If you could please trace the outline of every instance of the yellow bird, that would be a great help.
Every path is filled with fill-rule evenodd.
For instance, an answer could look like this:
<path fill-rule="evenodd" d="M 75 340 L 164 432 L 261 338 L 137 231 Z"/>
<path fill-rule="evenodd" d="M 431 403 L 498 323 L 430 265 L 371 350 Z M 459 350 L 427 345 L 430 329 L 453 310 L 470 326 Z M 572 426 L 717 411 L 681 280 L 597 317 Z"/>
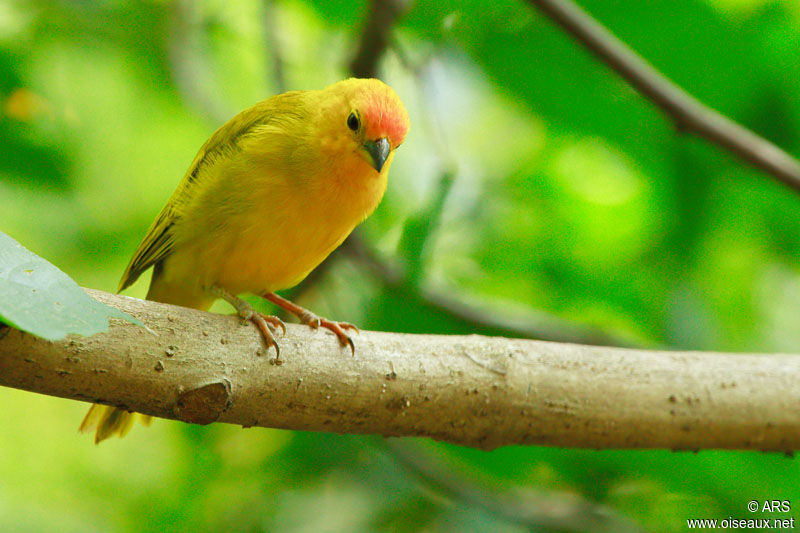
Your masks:
<path fill-rule="evenodd" d="M 268 345 L 280 351 L 270 329 L 284 326 L 278 317 L 261 315 L 236 295 L 247 292 L 257 294 L 298 316 L 305 325 L 327 328 L 354 351 L 353 342 L 344 330 L 356 328 L 350 324 L 324 319 L 274 293 L 298 284 L 317 266 L 377 207 L 384 193 L 395 149 L 402 143 L 409 128 L 408 114 L 395 91 L 377 79 L 347 79 L 317 91 L 293 91 L 273 96 L 234 116 L 213 134 L 196 155 L 188 171 L 138 247 L 120 281 L 119 292 L 131 285 L 152 265 L 154 271 L 146 299 L 205 310 L 219 297 L 232 304 L 241 318 L 255 323 Z M 136 413 L 117 408 L 93 404 L 80 426 L 81 432 L 96 429 L 95 443 L 116 434 L 123 436 L 131 429 Z M 151 417 L 139 414 L 143 423 L 149 424 Z"/>

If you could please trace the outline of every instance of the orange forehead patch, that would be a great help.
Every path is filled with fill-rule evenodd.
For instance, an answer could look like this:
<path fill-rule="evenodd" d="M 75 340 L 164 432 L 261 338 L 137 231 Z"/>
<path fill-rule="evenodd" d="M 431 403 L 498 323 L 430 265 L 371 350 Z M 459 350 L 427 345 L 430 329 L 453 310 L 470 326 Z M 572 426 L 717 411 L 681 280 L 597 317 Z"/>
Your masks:
<path fill-rule="evenodd" d="M 387 137 L 394 148 L 402 143 L 409 128 L 409 121 L 407 113 L 399 99 L 392 93 L 381 92 L 373 95 L 363 110 L 363 119 L 365 126 L 366 136 L 371 139 Z"/>

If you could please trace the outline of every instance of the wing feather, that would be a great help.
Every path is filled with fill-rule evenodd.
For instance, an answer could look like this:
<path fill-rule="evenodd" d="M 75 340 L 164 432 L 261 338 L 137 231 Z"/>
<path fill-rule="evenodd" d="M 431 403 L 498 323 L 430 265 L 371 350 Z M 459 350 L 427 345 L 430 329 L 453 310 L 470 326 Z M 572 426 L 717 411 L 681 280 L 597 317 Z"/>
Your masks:
<path fill-rule="evenodd" d="M 207 173 L 201 172 L 206 165 L 213 165 L 221 154 L 236 152 L 238 148 L 238 141 L 253 128 L 270 121 L 275 115 L 277 109 L 292 109 L 290 100 L 299 95 L 299 90 L 269 98 L 241 112 L 219 128 L 201 148 L 178 186 L 166 205 L 150 227 L 145 237 L 137 248 L 120 281 L 118 292 L 130 286 L 150 267 L 165 259 L 170 253 L 175 241 L 174 229 L 176 224 L 180 219 L 183 211 L 197 189 L 197 185 Z"/>

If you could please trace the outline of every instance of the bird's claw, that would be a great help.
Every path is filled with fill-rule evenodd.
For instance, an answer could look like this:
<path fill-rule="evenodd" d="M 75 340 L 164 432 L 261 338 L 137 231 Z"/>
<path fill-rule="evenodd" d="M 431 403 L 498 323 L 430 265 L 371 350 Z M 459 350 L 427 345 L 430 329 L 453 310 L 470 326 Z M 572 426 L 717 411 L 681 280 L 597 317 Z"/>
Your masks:
<path fill-rule="evenodd" d="M 270 326 L 273 331 L 275 331 L 277 327 L 280 327 L 282 331 L 282 335 L 286 335 L 286 327 L 284 322 L 279 317 L 270 315 L 261 315 L 264 319 Z"/>
<path fill-rule="evenodd" d="M 358 328 L 352 324 L 344 322 L 336 322 L 320 317 L 308 310 L 274 293 L 269 292 L 265 292 L 260 295 L 271 302 L 298 317 L 303 324 L 307 325 L 313 329 L 317 329 L 321 327 L 328 329 L 336 335 L 342 345 L 349 346 L 353 355 L 355 354 L 355 346 L 350 336 L 344 330 L 352 330 L 359 333 Z"/>
<path fill-rule="evenodd" d="M 352 330 L 356 333 L 360 334 L 360 331 L 358 327 L 353 324 L 345 322 L 338 322 L 338 324 L 342 329 L 347 330 Z"/>
<path fill-rule="evenodd" d="M 352 355 L 355 355 L 355 347 L 352 338 L 343 330 L 350 329 L 358 330 L 352 324 L 341 322 L 332 321 L 325 319 L 320 319 L 318 325 L 333 332 L 337 337 L 343 346 L 349 345 Z"/>
<path fill-rule="evenodd" d="M 253 322 L 258 328 L 262 334 L 267 345 L 268 350 L 270 346 L 275 348 L 276 354 L 276 364 L 280 364 L 280 349 L 272 333 L 276 331 L 277 327 L 280 327 L 285 335 L 286 331 L 285 325 L 281 319 L 275 316 L 265 315 L 255 312 L 246 319 Z"/>
<path fill-rule="evenodd" d="M 321 327 L 329 330 L 335 334 L 343 346 L 349 346 L 353 355 L 355 354 L 355 347 L 352 338 L 344 330 L 352 330 L 359 334 L 358 328 L 354 325 L 346 322 L 338 322 L 329 320 L 318 316 L 310 311 L 306 311 L 300 318 L 302 323 L 309 326 L 313 329 L 317 329 Z"/>

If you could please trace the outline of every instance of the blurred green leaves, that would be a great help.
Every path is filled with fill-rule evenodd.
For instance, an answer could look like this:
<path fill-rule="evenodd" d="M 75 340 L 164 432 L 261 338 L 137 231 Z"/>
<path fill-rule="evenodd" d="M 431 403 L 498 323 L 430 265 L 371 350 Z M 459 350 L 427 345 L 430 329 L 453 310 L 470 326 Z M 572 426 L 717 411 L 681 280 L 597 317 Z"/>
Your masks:
<path fill-rule="evenodd" d="M 48 340 L 59 340 L 71 333 L 87 336 L 108 330 L 108 318 L 123 319 L 143 327 L 140 321 L 117 309 L 96 301 L 63 272 L 45 260 L 26 249 L 10 237 L 0 231 L 0 321 L 21 330 Z"/>
<path fill-rule="evenodd" d="M 395 159 L 385 201 L 363 225 L 363 235 L 380 253 L 404 265 L 402 286 L 387 286 L 355 261 L 338 261 L 302 302 L 317 312 L 367 328 L 420 332 L 475 333 L 476 326 L 426 302 L 415 288 L 430 288 L 522 318 L 541 313 L 581 326 L 628 333 L 640 343 L 691 349 L 797 351 L 800 346 L 800 204 L 797 195 L 714 146 L 680 135 L 653 106 L 524 1 L 417 0 L 394 34 L 413 64 L 407 66 L 390 48 L 380 67 L 409 108 L 413 128 Z M 58 265 L 81 284 L 112 291 L 130 255 L 202 144 L 226 116 L 274 92 L 270 40 L 264 38 L 262 1 L 53 2 L 0 2 L 0 226 Z M 197 529 L 290 530 L 316 523 L 373 530 L 460 530 L 478 524 L 517 530 L 419 488 L 394 461 L 360 437 L 247 430 L 219 425 L 198 429 L 163 421 L 97 448 L 73 434 L 86 406 L 0 390 L 3 441 L 0 445 L 0 526 L 34 524 L 13 510 L 22 508 L 39 517 L 35 529 L 155 531 Z M 668 76 L 704 102 L 800 155 L 800 10 L 795 0 L 580 0 L 582 6 Z M 440 452 L 514 484 L 569 491 L 611 505 L 655 531 L 682 531 L 687 517 L 740 516 L 749 497 L 800 499 L 798 461 L 779 456 L 729 452 L 682 453 L 511 448 L 487 453 L 439 445 Z M 343 77 L 369 8 L 367 1 L 281 0 L 274 2 L 274 26 L 288 89 L 316 88 Z M 148 282 L 141 280 L 129 293 L 143 297 Z M 458 170 L 442 181 L 443 167 Z"/>

